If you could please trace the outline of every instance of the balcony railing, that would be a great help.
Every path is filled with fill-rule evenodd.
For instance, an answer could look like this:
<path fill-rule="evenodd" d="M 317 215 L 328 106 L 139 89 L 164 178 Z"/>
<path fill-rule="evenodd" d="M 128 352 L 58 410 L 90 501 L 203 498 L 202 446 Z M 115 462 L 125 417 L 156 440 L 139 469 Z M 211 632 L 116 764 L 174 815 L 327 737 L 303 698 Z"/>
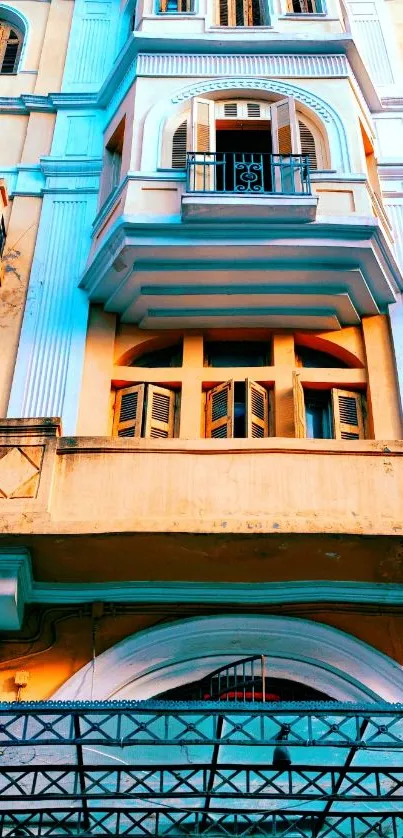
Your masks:
<path fill-rule="evenodd" d="M 191 152 L 187 154 L 187 192 L 235 194 L 249 196 L 261 194 L 311 195 L 309 164 L 309 157 L 298 155 L 283 155 L 254 152 L 219 152 L 215 153 Z"/>

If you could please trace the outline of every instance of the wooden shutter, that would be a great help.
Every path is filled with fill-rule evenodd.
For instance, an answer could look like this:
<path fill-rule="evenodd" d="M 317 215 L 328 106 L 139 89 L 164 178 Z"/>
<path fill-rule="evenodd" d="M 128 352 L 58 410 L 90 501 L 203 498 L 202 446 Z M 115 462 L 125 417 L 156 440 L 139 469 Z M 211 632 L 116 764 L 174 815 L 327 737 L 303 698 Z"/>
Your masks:
<path fill-rule="evenodd" d="M 113 427 L 113 435 L 121 437 L 141 437 L 141 432 L 145 385 L 139 384 L 134 386 L 121 389 L 117 391 L 116 396 Z"/>
<path fill-rule="evenodd" d="M 175 404 L 175 392 L 159 386 L 149 384 L 147 391 L 147 399 L 145 413 L 145 432 L 144 436 L 148 438 L 171 438 L 174 434 Z"/>
<path fill-rule="evenodd" d="M 295 103 L 294 98 L 291 97 L 277 102 L 271 105 L 272 139 L 272 148 L 273 154 L 287 155 L 294 154 L 300 154 L 300 144 L 299 133 L 296 116 Z"/>
<path fill-rule="evenodd" d="M 314 137 L 311 131 L 305 123 L 301 121 L 298 122 L 299 127 L 301 147 L 301 154 L 309 157 L 310 170 L 318 169 L 316 150 Z"/>
<path fill-rule="evenodd" d="M 172 145 L 172 168 L 186 168 L 187 138 L 187 120 L 184 120 L 177 128 L 173 134 Z"/>
<path fill-rule="evenodd" d="M 356 440 L 365 438 L 364 429 L 364 422 L 361 397 L 358 393 L 336 389 L 331 389 L 332 398 L 334 433 L 335 439 L 349 439 Z"/>
<path fill-rule="evenodd" d="M 197 98 L 192 99 L 192 151 L 196 152 L 194 162 L 194 166 L 191 175 L 192 188 L 198 191 L 214 191 L 215 177 L 214 157 L 209 155 L 215 151 L 215 105 L 214 101 Z"/>
<path fill-rule="evenodd" d="M 304 391 L 300 379 L 299 373 L 293 372 L 293 390 L 294 412 L 294 416 L 295 434 L 296 438 L 306 438 L 306 432 L 305 407 Z"/>
<path fill-rule="evenodd" d="M 215 116 L 214 101 L 195 97 L 192 101 L 192 150 L 198 152 L 206 153 L 215 151 Z"/>
<path fill-rule="evenodd" d="M 269 436 L 269 402 L 268 391 L 263 387 L 250 379 L 246 379 L 246 425 L 248 438 L 263 438 Z"/>
<path fill-rule="evenodd" d="M 233 381 L 230 380 L 213 388 L 207 392 L 206 405 L 206 437 L 211 438 L 229 438 L 233 436 L 234 395 L 234 388 Z"/>

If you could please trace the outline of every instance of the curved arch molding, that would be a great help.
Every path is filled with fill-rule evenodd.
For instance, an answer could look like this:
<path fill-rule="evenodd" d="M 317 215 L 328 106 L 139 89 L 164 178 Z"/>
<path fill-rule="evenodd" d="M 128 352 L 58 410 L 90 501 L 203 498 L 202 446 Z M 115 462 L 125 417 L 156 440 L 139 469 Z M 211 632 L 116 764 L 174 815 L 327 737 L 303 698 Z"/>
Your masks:
<path fill-rule="evenodd" d="M 342 701 L 400 701 L 403 688 L 403 670 L 396 662 L 359 640 L 330 626 L 297 618 L 268 615 L 249 615 L 235 614 L 186 619 L 149 629 L 132 635 L 99 656 L 96 661 L 85 666 L 64 684 L 52 698 L 59 700 L 148 699 L 161 692 L 202 677 L 221 665 L 252 654 L 266 654 L 268 659 L 268 670 L 274 677 L 293 678 L 328 693 L 332 698 Z"/>
<path fill-rule="evenodd" d="M 282 96 L 291 96 L 315 113 L 320 120 L 325 123 L 331 155 L 332 168 L 341 173 L 350 172 L 350 156 L 346 132 L 341 118 L 331 105 L 313 93 L 292 83 L 262 78 L 231 78 L 223 78 L 203 79 L 191 85 L 182 88 L 172 95 L 170 99 L 165 98 L 154 105 L 149 112 L 145 121 L 141 170 L 153 171 L 157 169 L 161 155 L 162 141 L 166 122 L 179 106 L 196 96 L 223 90 L 261 91 L 278 94 Z M 154 141 L 155 136 L 159 137 L 158 149 Z"/>

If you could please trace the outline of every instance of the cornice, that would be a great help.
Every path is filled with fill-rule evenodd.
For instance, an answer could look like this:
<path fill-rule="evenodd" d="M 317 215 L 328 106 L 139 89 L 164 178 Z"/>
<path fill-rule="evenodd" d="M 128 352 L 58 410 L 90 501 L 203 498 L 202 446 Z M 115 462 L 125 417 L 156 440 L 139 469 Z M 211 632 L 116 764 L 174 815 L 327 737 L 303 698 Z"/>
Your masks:
<path fill-rule="evenodd" d="M 40 604 L 82 604 L 95 601 L 136 603 L 143 604 L 169 604 L 176 603 L 254 606 L 325 602 L 330 603 L 343 603 L 355 605 L 396 606 L 403 606 L 403 585 L 396 584 L 317 580 L 256 583 L 165 582 L 131 581 L 125 582 L 89 583 L 33 583 L 29 596 L 29 602 Z"/>

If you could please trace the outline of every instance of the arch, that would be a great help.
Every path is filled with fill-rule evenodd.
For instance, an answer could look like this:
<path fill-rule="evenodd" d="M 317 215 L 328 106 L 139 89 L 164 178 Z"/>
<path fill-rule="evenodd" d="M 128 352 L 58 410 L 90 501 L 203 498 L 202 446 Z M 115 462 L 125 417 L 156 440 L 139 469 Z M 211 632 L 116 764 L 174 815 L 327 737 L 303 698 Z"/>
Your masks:
<path fill-rule="evenodd" d="M 26 48 L 29 27 L 27 18 L 19 11 L 12 7 L 6 5 L 0 4 L 0 21 L 5 21 L 12 27 L 16 29 L 18 34 L 21 38 L 21 46 L 20 46 L 17 58 L 17 70 L 21 69 L 23 59 Z"/>
<path fill-rule="evenodd" d="M 235 93 L 241 91 L 244 95 L 254 91 L 259 91 L 264 94 L 275 94 L 275 98 L 294 97 L 301 112 L 306 111 L 308 118 L 313 116 L 319 123 L 325 125 L 331 152 L 331 167 L 339 172 L 349 172 L 351 160 L 345 128 L 340 117 L 333 107 L 316 95 L 292 83 L 262 78 L 217 78 L 215 79 L 203 79 L 174 93 L 170 99 L 164 98 L 155 103 L 146 116 L 143 135 L 141 171 L 157 171 L 162 152 L 165 125 L 178 111 L 183 112 L 185 104 L 195 96 L 209 95 L 216 99 L 223 90 Z M 154 143 L 157 136 L 158 142 Z"/>
<path fill-rule="evenodd" d="M 221 665 L 249 655 L 266 654 L 268 659 L 268 669 L 274 676 L 298 680 L 343 701 L 400 701 L 403 688 L 403 669 L 393 660 L 354 637 L 330 626 L 297 618 L 268 615 L 227 615 L 190 618 L 151 628 L 130 636 L 99 656 L 94 665 L 89 663 L 67 681 L 52 698 L 56 700 L 146 699 L 212 672 Z"/>

